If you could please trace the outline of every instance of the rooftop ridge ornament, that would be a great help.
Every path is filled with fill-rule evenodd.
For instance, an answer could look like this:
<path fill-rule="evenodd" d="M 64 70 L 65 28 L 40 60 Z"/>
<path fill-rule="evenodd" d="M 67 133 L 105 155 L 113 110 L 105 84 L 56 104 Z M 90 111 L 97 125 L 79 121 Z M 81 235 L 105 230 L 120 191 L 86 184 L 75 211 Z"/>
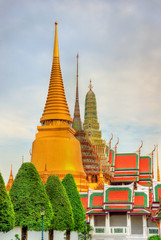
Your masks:
<path fill-rule="evenodd" d="M 158 144 L 157 146 L 157 181 L 161 182 L 160 181 L 160 175 L 159 162 L 158 149 Z"/>
<path fill-rule="evenodd" d="M 91 81 L 90 79 L 90 81 L 89 88 L 91 92 L 93 87 L 93 85 L 92 87 Z"/>
<path fill-rule="evenodd" d="M 119 143 L 119 136 L 117 142 L 115 145 L 115 155 L 117 152 L 117 147 Z"/>

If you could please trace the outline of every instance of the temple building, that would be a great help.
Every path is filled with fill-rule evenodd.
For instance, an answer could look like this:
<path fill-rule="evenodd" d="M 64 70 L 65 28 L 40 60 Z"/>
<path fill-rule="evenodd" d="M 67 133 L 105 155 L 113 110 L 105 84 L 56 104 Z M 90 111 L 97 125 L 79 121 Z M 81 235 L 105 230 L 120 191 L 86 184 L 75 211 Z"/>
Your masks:
<path fill-rule="evenodd" d="M 153 156 L 156 146 L 150 154 L 141 156 L 141 149 L 143 144 L 141 144 L 139 150 L 133 153 L 115 153 L 113 149 L 110 155 L 110 162 L 113 167 L 114 177 L 110 184 L 104 184 L 103 189 L 99 190 L 94 190 L 89 188 L 88 192 L 80 193 L 82 203 L 85 209 L 88 219 L 94 230 L 93 229 L 92 239 L 102 239 L 106 238 L 114 240 L 125 239 L 147 239 L 150 235 L 160 234 L 161 224 L 161 187 L 159 166 L 158 153 L 158 147 L 157 150 L 157 180 L 154 179 Z"/>
<path fill-rule="evenodd" d="M 90 81 L 89 90 L 86 95 L 85 102 L 85 108 L 84 121 L 83 128 L 85 132 L 92 144 L 93 148 L 96 152 L 100 160 L 101 165 L 108 171 L 110 170 L 109 165 L 108 159 L 106 153 L 106 141 L 102 139 L 102 134 L 100 128 L 99 130 L 99 125 L 97 115 L 97 106 L 95 94 L 92 90 L 92 88 L 91 79 Z"/>
<path fill-rule="evenodd" d="M 80 192 L 81 200 L 86 212 L 86 216 L 88 220 L 93 228 L 92 239 L 98 240 L 107 239 L 112 240 L 133 239 L 142 239 L 146 240 L 149 236 L 156 234 L 160 234 L 161 224 L 161 187 L 159 166 L 158 153 L 158 146 L 157 149 L 157 181 L 154 177 L 154 153 L 156 147 L 146 155 L 141 155 L 141 150 L 143 146 L 143 141 L 136 151 L 128 153 L 122 153 L 118 152 L 119 139 L 112 148 L 113 135 L 107 144 L 102 138 L 97 116 L 97 106 L 95 93 L 92 90 L 91 80 L 89 90 L 86 95 L 85 104 L 85 111 L 83 127 L 80 115 L 79 100 L 78 75 L 78 54 L 77 57 L 76 98 L 75 102 L 74 117 L 72 122 L 66 98 L 61 71 L 59 57 L 57 23 L 55 23 L 55 35 L 53 59 L 49 86 L 47 98 L 43 113 L 40 119 L 41 126 L 37 127 L 38 132 L 32 146 L 31 160 L 37 169 L 44 184 L 50 174 L 56 174 L 61 180 L 68 173 L 73 174 L 77 187 Z M 13 182 L 12 168 L 11 167 L 10 177 L 7 186 L 8 192 Z"/>
<path fill-rule="evenodd" d="M 86 175 L 83 168 L 82 161 L 80 145 L 79 141 L 75 137 L 75 130 L 71 127 L 72 121 L 66 99 L 63 82 L 60 65 L 59 57 L 58 38 L 57 27 L 57 23 L 55 23 L 55 37 L 53 59 L 49 86 L 47 98 L 46 102 L 42 116 L 40 120 L 41 126 L 37 127 L 38 132 L 32 146 L 31 162 L 35 165 L 43 181 L 45 181 L 49 175 L 54 174 L 58 176 L 62 179 L 68 173 L 73 174 L 75 180 L 78 187 L 78 189 L 87 190 Z"/>

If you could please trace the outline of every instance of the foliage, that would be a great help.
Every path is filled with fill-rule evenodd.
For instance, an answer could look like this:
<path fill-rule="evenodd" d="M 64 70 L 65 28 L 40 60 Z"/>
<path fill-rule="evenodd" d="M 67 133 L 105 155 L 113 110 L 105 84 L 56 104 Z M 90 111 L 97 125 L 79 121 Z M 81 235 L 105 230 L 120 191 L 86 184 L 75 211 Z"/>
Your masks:
<path fill-rule="evenodd" d="M 0 231 L 4 232 L 8 232 L 10 230 L 14 228 L 15 224 L 15 214 L 14 212 L 12 203 L 8 193 L 7 192 L 3 178 L 0 172 Z"/>
<path fill-rule="evenodd" d="M 65 188 L 69 198 L 72 208 L 74 220 L 74 231 L 82 232 L 84 231 L 85 221 L 85 211 L 81 202 L 80 194 L 79 193 L 77 189 L 77 187 L 75 183 L 74 178 L 72 174 L 67 174 L 62 181 L 63 184 Z"/>
<path fill-rule="evenodd" d="M 92 234 L 89 232 L 93 231 L 93 227 L 89 224 L 88 223 L 87 225 L 85 220 L 86 228 L 86 239 L 89 240 L 87 239 L 92 240 Z M 80 240 L 84 240 L 84 232 L 79 233 L 79 237 L 78 235 L 79 239 Z"/>
<path fill-rule="evenodd" d="M 15 240 L 20 240 L 20 239 L 18 234 L 15 234 Z M 13 240 L 12 238 L 11 240 Z"/>
<path fill-rule="evenodd" d="M 37 171 L 34 165 L 30 162 L 26 162 L 21 165 L 21 167 L 18 172 L 10 190 L 10 195 L 14 208 L 14 209 L 16 216 L 16 226 L 21 226 L 24 228 L 28 227 L 26 228 L 29 230 L 34 230 L 38 231 L 41 230 L 41 207 L 43 206 L 45 210 L 44 221 L 44 230 L 47 230 L 49 228 L 51 220 L 53 216 L 51 204 L 46 192 L 45 188 Z"/>
<path fill-rule="evenodd" d="M 67 194 L 65 189 L 60 180 L 58 176 L 52 175 L 50 176 L 49 176 L 45 185 L 46 191 L 50 199 L 53 210 L 54 215 L 51 223 L 51 227 L 52 229 L 60 231 L 69 230 L 71 231 L 73 229 L 74 225 L 73 215 L 71 205 Z"/>
<path fill-rule="evenodd" d="M 161 240 L 161 237 L 158 235 L 154 235 L 152 236 L 151 236 L 147 239 L 150 240 Z"/>

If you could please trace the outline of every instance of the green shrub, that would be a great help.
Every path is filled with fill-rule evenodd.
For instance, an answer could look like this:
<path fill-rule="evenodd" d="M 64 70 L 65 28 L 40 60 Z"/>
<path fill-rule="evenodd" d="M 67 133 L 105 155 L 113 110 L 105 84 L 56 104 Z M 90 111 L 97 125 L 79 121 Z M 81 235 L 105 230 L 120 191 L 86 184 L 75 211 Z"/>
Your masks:
<path fill-rule="evenodd" d="M 15 240 L 20 240 L 20 239 L 18 234 L 15 234 Z M 12 238 L 11 240 L 13 240 Z"/>
<path fill-rule="evenodd" d="M 147 239 L 150 240 L 161 240 L 161 237 L 158 235 L 154 235 L 152 236 L 151 236 Z"/>
<path fill-rule="evenodd" d="M 45 188 L 37 171 L 34 165 L 30 162 L 26 162 L 21 165 L 21 167 L 18 172 L 10 190 L 10 195 L 14 208 L 14 209 L 16 216 L 16 226 L 22 226 L 23 229 L 30 230 L 40 231 L 42 223 L 41 218 L 41 207 L 43 206 L 45 210 L 44 221 L 44 230 L 47 230 L 49 228 L 51 220 L 53 216 L 53 213 L 50 201 L 47 195 Z"/>
<path fill-rule="evenodd" d="M 15 214 L 13 208 L 13 207 L 9 194 L 7 192 L 3 178 L 0 172 L 0 231 L 5 232 L 7 232 L 14 228 L 15 224 Z"/>
<path fill-rule="evenodd" d="M 74 220 L 74 231 L 83 232 L 85 227 L 85 211 L 82 204 L 81 200 L 80 195 L 77 189 L 74 178 L 72 174 L 67 174 L 62 181 L 63 184 L 65 188 L 69 198 L 72 208 Z"/>
<path fill-rule="evenodd" d="M 70 230 L 71 232 L 72 228 L 73 230 L 74 224 L 72 209 L 68 196 L 65 189 L 58 176 L 52 175 L 50 176 L 49 176 L 45 185 L 46 191 L 49 197 L 53 210 L 54 215 L 51 223 L 51 228 L 58 231 Z"/>

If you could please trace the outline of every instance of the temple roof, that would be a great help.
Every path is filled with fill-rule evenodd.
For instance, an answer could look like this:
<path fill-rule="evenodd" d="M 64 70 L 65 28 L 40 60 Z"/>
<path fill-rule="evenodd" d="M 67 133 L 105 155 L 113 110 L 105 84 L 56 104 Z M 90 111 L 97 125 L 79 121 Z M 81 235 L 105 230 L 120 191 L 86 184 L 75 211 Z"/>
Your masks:
<path fill-rule="evenodd" d="M 54 47 L 53 60 L 51 72 L 50 80 L 47 98 L 43 113 L 41 118 L 40 121 L 42 124 L 47 120 L 63 120 L 67 121 L 72 122 L 72 121 L 67 103 L 64 88 L 63 82 L 60 65 L 59 56 L 58 40 L 57 25 L 57 21 L 55 24 L 55 38 Z"/>

